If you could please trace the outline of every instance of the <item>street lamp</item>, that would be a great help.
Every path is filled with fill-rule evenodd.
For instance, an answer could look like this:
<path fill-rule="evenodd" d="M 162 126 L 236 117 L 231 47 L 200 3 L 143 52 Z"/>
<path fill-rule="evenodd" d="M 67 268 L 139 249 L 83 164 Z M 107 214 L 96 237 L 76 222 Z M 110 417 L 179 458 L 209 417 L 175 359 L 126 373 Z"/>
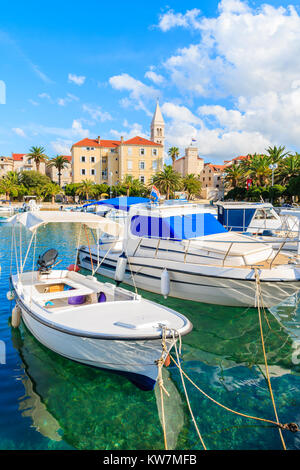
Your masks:
<path fill-rule="evenodd" d="M 272 187 L 274 184 L 274 171 L 277 169 L 278 165 L 279 164 L 273 163 L 275 164 L 270 164 L 269 167 L 272 171 Z"/>
<path fill-rule="evenodd" d="M 112 178 L 113 174 L 110 170 L 109 174 L 110 178 L 110 198 L 112 198 Z"/>
<path fill-rule="evenodd" d="M 279 164 L 273 163 L 275 164 L 270 164 L 269 167 L 272 171 L 272 188 L 274 185 L 274 171 L 277 169 L 278 165 Z M 273 205 L 273 195 L 272 193 L 271 202 Z"/>

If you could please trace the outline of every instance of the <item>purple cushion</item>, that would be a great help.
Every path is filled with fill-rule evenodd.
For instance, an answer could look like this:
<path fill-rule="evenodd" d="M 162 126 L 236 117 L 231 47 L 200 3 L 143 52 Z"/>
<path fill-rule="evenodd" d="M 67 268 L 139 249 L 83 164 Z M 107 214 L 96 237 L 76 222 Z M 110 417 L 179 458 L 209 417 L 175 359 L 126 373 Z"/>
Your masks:
<path fill-rule="evenodd" d="M 100 292 L 100 294 L 98 298 L 98 301 L 99 303 L 106 302 L 106 296 L 104 292 Z"/>
<path fill-rule="evenodd" d="M 79 295 L 81 296 L 77 296 L 69 297 L 68 300 L 68 304 L 73 305 L 79 305 L 84 303 L 86 299 L 86 296 L 84 295 Z"/>

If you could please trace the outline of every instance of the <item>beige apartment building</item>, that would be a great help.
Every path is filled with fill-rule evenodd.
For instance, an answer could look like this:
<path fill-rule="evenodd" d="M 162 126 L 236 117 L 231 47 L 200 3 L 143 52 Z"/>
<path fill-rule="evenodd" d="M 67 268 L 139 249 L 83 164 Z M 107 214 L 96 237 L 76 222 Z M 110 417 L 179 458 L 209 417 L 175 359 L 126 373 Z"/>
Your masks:
<path fill-rule="evenodd" d="M 9 171 L 13 171 L 14 163 L 13 165 L 13 160 L 11 157 L 1 156 L 0 159 L 0 178 L 4 177 Z"/>
<path fill-rule="evenodd" d="M 24 171 L 28 171 L 32 170 L 36 171 L 36 165 L 34 161 L 28 154 L 24 154 L 12 153 L 13 166 L 13 170 L 19 172 Z M 47 173 L 46 172 L 46 164 L 44 163 L 40 163 L 39 172 L 43 174 Z"/>
<path fill-rule="evenodd" d="M 71 183 L 72 183 L 72 157 L 69 155 L 64 155 L 63 157 L 67 159 L 69 163 L 66 163 L 65 167 L 61 172 L 61 187 L 65 189 L 65 186 Z M 52 166 L 50 167 L 46 167 L 46 173 L 52 181 L 58 184 L 59 182 L 58 172 L 57 168 L 56 168 Z"/>
<path fill-rule="evenodd" d="M 148 184 L 153 174 L 162 169 L 163 165 L 164 143 L 164 122 L 158 102 L 157 101 L 155 112 L 151 124 L 151 140 L 137 136 L 127 140 L 122 137 L 118 140 L 111 140 L 103 139 L 99 136 L 95 139 L 86 138 L 74 144 L 71 149 L 72 157 L 72 179 L 73 183 L 77 183 L 85 179 L 89 179 L 98 184 L 103 183 L 110 185 L 114 185 L 122 182 L 127 175 L 131 175 L 133 178 L 138 179 L 144 184 Z"/>
<path fill-rule="evenodd" d="M 198 156 L 198 148 L 192 145 L 185 149 L 185 155 L 174 162 L 173 165 L 174 170 L 181 174 L 182 178 L 189 174 L 193 174 L 199 177 L 202 184 L 201 197 L 208 199 L 218 199 L 222 197 L 224 192 L 224 178 L 223 176 L 225 165 L 216 165 L 209 163 L 204 163 L 204 159 Z"/>
<path fill-rule="evenodd" d="M 181 174 L 182 178 L 189 174 L 200 175 L 204 167 L 204 159 L 198 156 L 198 151 L 197 147 L 191 146 L 185 149 L 185 156 L 182 157 L 176 160 L 173 165 L 174 170 Z"/>

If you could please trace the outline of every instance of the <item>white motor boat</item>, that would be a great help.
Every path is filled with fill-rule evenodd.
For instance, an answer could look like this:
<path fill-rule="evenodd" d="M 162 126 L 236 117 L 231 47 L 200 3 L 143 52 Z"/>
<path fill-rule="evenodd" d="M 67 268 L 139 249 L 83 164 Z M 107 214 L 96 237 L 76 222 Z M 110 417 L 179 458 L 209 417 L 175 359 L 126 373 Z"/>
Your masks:
<path fill-rule="evenodd" d="M 272 204 L 263 202 L 259 203 L 255 202 L 217 202 L 217 219 L 227 230 L 250 234 L 257 236 L 260 240 L 271 244 L 275 250 L 282 246 L 285 251 L 298 251 L 299 226 L 299 222 L 293 210 L 280 210 L 276 211 Z"/>
<path fill-rule="evenodd" d="M 23 272 L 24 263 L 21 263 L 17 274 L 12 276 L 12 286 L 15 293 L 16 306 L 13 312 L 14 324 L 20 313 L 25 324 L 34 336 L 44 345 L 55 352 L 69 359 L 91 366 L 105 369 L 127 375 L 129 379 L 141 388 L 147 390 L 153 389 L 157 379 L 159 370 L 159 361 L 164 362 L 178 337 L 185 335 L 191 331 L 192 325 L 184 316 L 166 307 L 144 299 L 139 295 L 108 283 L 99 282 L 94 276 L 84 276 L 73 270 L 57 270 L 53 268 L 57 262 L 58 251 L 51 249 L 38 259 L 38 270 L 29 272 Z M 38 214 L 26 213 L 16 215 L 11 220 L 12 224 L 21 223 L 33 232 L 31 243 L 34 238 L 38 227 L 51 222 L 78 222 L 98 231 L 114 234 L 119 228 L 114 222 L 92 214 L 55 211 L 43 211 Z M 162 349 L 162 337 L 164 337 L 166 348 Z"/>
<path fill-rule="evenodd" d="M 211 213 L 202 211 L 199 205 L 188 204 L 172 206 L 167 205 L 157 206 L 151 203 L 132 206 L 128 213 L 125 234 L 122 241 L 117 236 L 109 247 L 100 243 L 89 248 L 85 246 L 80 247 L 78 264 L 91 271 L 91 255 L 95 271 L 113 279 L 120 259 L 126 255 L 128 262 L 127 269 L 124 273 L 123 283 L 133 284 L 131 270 L 133 274 L 136 286 L 149 291 L 184 299 L 219 305 L 256 307 L 256 283 L 258 274 L 261 284 L 264 304 L 267 308 L 273 306 L 300 290 L 300 265 L 294 259 L 273 250 L 272 246 L 249 236 L 234 232 L 228 232 L 215 218 Z"/>

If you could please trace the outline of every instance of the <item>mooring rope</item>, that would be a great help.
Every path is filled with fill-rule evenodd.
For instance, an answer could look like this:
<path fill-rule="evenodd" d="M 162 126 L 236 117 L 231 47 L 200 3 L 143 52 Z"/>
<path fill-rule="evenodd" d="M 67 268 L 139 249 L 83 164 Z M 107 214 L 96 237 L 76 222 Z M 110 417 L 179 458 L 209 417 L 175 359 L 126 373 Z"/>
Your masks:
<path fill-rule="evenodd" d="M 266 372 L 267 381 L 270 395 L 272 403 L 277 424 L 279 427 L 279 420 L 276 407 L 274 396 L 271 384 L 267 359 L 265 348 L 265 345 L 263 332 L 261 315 L 260 304 L 260 300 L 262 297 L 261 287 L 259 275 L 257 268 L 255 268 L 256 290 L 257 307 L 258 311 L 259 322 L 262 347 Z M 284 450 L 286 450 L 286 445 L 280 427 L 278 428 L 282 444 Z"/>

